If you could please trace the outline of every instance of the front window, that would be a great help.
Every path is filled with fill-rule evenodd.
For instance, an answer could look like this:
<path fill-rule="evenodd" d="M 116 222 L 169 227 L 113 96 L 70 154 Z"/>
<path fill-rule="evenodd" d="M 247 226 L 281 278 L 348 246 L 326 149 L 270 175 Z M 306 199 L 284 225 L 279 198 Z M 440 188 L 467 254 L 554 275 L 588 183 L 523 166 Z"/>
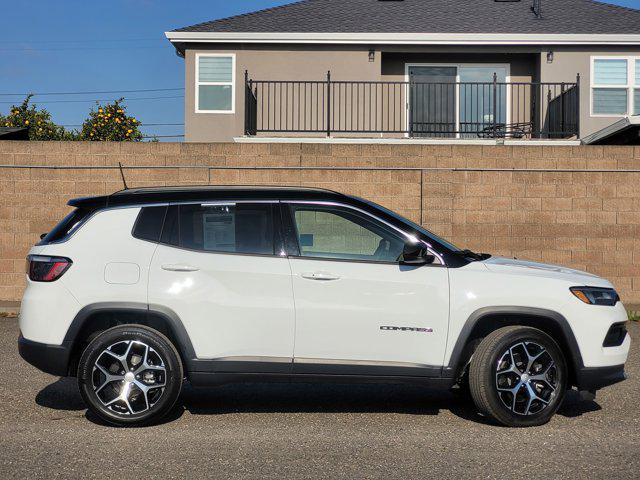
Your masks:
<path fill-rule="evenodd" d="M 196 112 L 201 113 L 233 113 L 235 100 L 235 55 L 199 54 L 196 57 Z"/>
<path fill-rule="evenodd" d="M 366 215 L 345 207 L 335 206 L 309 205 L 293 205 L 292 207 L 301 256 L 308 257 L 341 260 L 384 262 L 397 262 L 404 251 L 405 240 L 399 233 Z"/>
<path fill-rule="evenodd" d="M 640 57 L 597 57 L 592 60 L 592 115 L 599 116 L 625 116 L 630 113 L 634 115 L 640 114 Z"/>

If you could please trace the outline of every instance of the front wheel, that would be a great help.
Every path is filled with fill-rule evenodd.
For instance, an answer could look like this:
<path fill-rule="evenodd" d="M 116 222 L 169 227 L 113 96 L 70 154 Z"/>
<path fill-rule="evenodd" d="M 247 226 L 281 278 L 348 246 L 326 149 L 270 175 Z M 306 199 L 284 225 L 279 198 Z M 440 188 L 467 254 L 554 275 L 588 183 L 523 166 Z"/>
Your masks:
<path fill-rule="evenodd" d="M 93 339 L 82 354 L 78 369 L 78 381 L 80 392 L 89 409 L 104 421 L 117 425 L 144 425 L 158 420 L 168 413 L 174 405 L 181 391 L 183 376 L 183 369 L 179 355 L 171 341 L 159 332 L 147 327 L 136 325 L 123 325 L 106 330 Z"/>
<path fill-rule="evenodd" d="M 471 394 L 477 407 L 481 413 L 504 425 L 512 427 L 522 427 L 537 426 L 547 423 L 561 405 L 567 386 L 567 366 L 563 355 L 555 341 L 542 331 L 528 327 L 512 326 L 502 328 L 491 333 L 481 342 L 474 354 L 470 365 L 469 380 Z"/>

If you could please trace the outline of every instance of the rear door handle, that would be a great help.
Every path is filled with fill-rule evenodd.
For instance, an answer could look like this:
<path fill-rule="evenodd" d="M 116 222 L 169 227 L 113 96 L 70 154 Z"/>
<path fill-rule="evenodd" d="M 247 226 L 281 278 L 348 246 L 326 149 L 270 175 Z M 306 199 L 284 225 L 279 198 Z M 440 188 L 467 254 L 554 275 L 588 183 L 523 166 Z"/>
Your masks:
<path fill-rule="evenodd" d="M 339 276 L 325 272 L 312 272 L 310 273 L 302 273 L 301 276 L 306 279 L 312 280 L 325 281 L 332 281 L 339 280 L 341 276 Z"/>
<path fill-rule="evenodd" d="M 194 272 L 199 270 L 199 268 L 194 266 L 182 264 L 166 264 L 161 266 L 162 269 L 167 271 L 182 272 Z"/>

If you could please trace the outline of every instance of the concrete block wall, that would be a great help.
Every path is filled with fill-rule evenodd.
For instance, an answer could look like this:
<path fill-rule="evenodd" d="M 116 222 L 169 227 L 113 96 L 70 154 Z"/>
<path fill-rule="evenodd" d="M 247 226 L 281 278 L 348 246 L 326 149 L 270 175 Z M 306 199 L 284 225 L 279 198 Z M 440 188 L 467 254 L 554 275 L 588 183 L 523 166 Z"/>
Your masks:
<path fill-rule="evenodd" d="M 561 264 L 599 274 L 613 281 L 626 303 L 640 305 L 640 147 L 586 147 L 421 145 L 309 144 L 203 144 L 153 143 L 9 142 L 0 142 L 0 300 L 18 301 L 24 288 L 24 258 L 31 245 L 69 211 L 65 201 L 73 197 L 106 194 L 123 188 L 117 164 L 122 162 L 129 186 L 208 184 L 266 184 L 322 187 L 362 196 L 395 210 L 460 246 L 499 255 Z"/>

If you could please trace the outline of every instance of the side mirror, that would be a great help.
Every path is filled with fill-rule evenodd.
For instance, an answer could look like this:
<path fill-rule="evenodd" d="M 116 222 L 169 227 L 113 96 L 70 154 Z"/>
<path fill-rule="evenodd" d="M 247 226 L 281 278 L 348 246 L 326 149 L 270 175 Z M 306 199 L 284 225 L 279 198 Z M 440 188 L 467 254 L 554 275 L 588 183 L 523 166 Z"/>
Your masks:
<path fill-rule="evenodd" d="M 405 244 L 400 262 L 401 264 L 406 265 L 415 265 L 413 266 L 432 264 L 435 260 L 435 256 L 429 253 L 427 249 L 419 245 L 409 244 Z"/>

